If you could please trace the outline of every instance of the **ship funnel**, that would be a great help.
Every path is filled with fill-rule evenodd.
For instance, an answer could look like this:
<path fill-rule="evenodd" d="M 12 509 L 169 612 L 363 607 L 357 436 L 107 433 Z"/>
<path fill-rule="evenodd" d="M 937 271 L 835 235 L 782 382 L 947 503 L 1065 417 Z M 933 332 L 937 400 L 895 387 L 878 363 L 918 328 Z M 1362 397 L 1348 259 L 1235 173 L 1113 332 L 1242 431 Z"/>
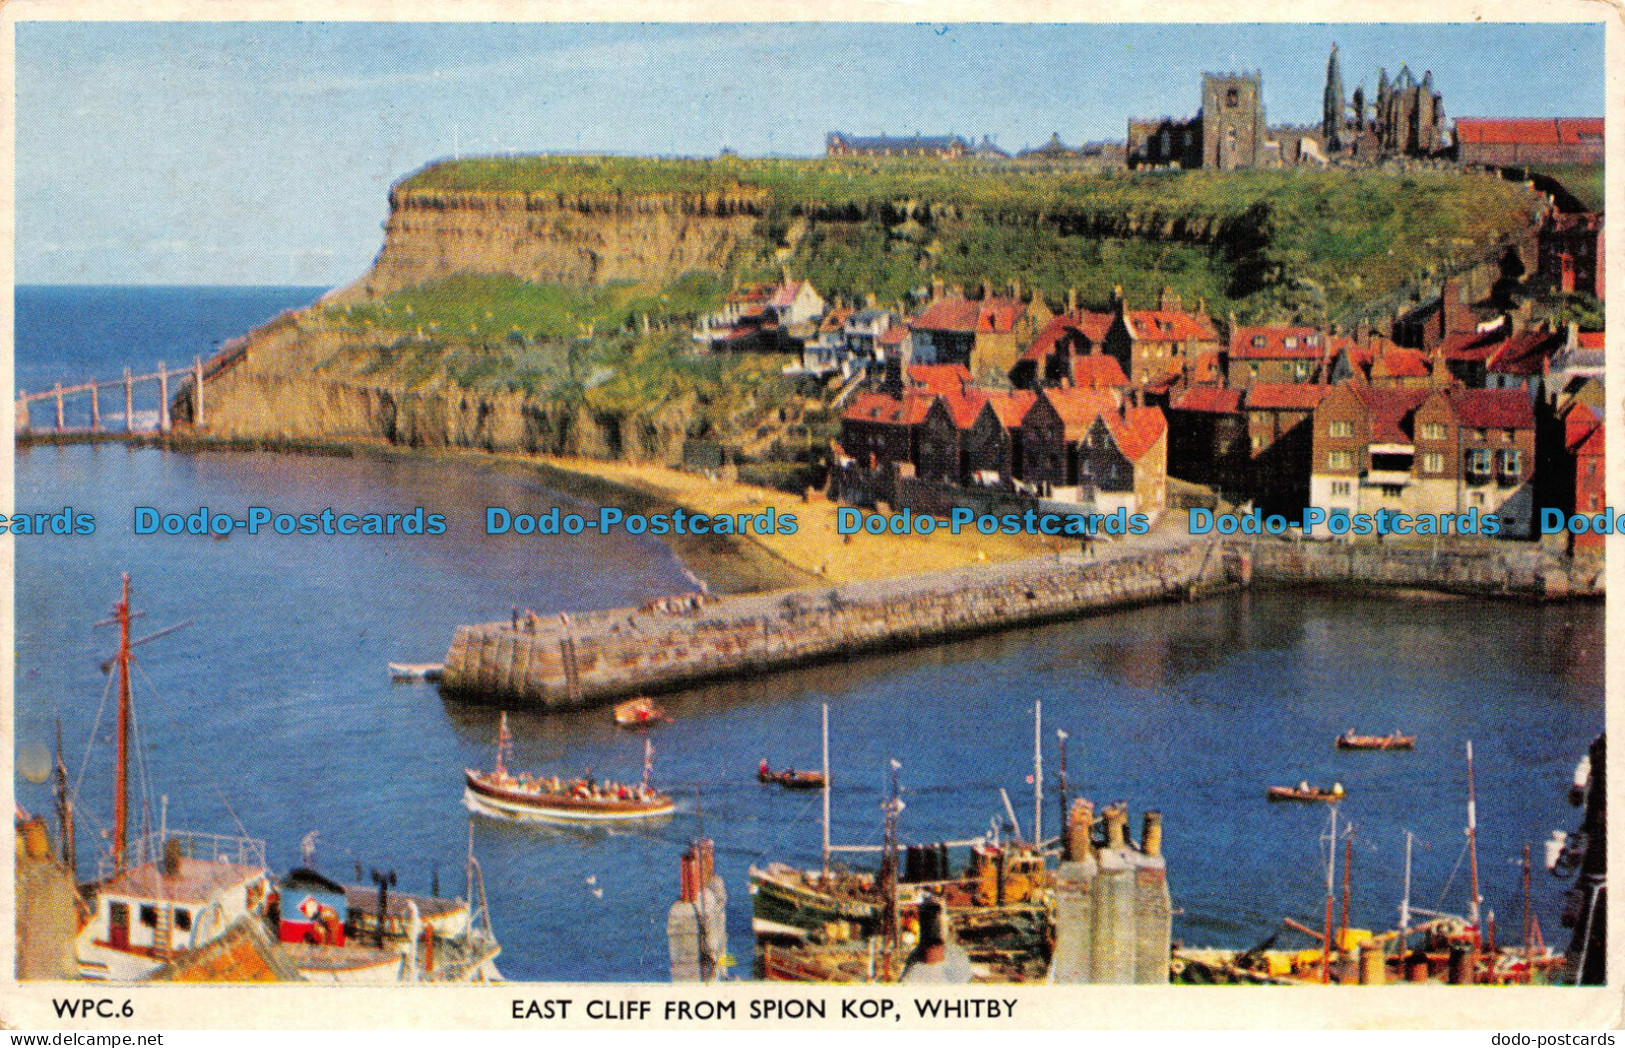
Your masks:
<path fill-rule="evenodd" d="M 1144 855 L 1150 858 L 1157 858 L 1161 857 L 1162 833 L 1162 817 L 1160 811 L 1148 810 L 1143 814 L 1143 826 L 1141 844 L 1141 849 Z"/>

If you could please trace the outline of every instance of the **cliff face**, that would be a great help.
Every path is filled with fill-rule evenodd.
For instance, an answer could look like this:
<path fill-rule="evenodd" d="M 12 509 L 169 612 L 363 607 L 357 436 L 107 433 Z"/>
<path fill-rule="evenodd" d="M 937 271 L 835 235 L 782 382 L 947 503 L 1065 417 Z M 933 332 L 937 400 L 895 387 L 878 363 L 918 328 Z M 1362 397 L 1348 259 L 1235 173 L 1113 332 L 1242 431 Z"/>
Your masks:
<path fill-rule="evenodd" d="M 663 283 L 691 271 L 722 271 L 737 244 L 751 232 L 759 210 L 755 196 L 569 197 L 545 194 L 419 191 L 393 193 L 384 244 L 370 272 L 338 297 L 343 301 L 379 297 L 431 280 L 468 272 L 506 274 L 534 283 L 595 284 L 624 279 Z"/>

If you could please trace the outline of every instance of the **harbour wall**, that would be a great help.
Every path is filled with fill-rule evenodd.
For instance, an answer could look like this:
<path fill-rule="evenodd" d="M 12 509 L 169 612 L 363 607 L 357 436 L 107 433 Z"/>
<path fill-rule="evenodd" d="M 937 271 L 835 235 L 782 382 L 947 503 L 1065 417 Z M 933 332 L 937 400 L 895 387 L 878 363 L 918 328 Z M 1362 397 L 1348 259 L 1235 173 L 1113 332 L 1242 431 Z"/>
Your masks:
<path fill-rule="evenodd" d="M 1314 585 L 1436 592 L 1537 601 L 1601 596 L 1603 587 L 1602 561 L 1567 558 L 1531 545 L 1438 550 L 1327 543 L 1193 541 L 1152 551 L 1100 554 L 1071 552 L 1014 562 L 853 584 L 723 598 L 690 594 L 623 609 L 458 627 L 445 659 L 443 687 L 449 692 L 488 701 L 549 708 L 572 708 L 719 679 L 939 642 L 968 635 L 1153 602 L 1188 599 L 1212 590 L 1257 585 Z"/>
<path fill-rule="evenodd" d="M 1208 541 L 1156 551 L 1094 557 L 1075 553 L 862 583 L 717 599 L 693 595 L 669 598 L 645 606 L 538 620 L 460 626 L 445 658 L 443 688 L 488 700 L 560 708 L 588 705 L 636 693 L 671 689 L 703 681 L 846 657 L 869 650 L 891 650 L 1111 608 L 1182 598 L 1204 588 L 1234 585 L 1246 578 L 1246 554 Z"/>

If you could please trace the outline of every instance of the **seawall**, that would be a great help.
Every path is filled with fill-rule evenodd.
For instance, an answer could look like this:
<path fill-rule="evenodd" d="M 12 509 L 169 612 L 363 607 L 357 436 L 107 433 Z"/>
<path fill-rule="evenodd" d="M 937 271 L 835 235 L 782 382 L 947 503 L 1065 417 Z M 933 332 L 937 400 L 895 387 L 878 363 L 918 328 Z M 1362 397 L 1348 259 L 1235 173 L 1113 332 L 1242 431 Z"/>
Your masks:
<path fill-rule="evenodd" d="M 1435 550 L 1322 543 L 1192 542 L 1158 550 L 1092 556 L 1071 553 L 874 582 L 717 599 L 693 594 L 615 610 L 457 627 L 445 660 L 444 689 L 480 700 L 553 708 L 577 707 L 719 679 L 946 641 L 956 637 L 1160 601 L 1186 599 L 1212 590 L 1253 584 L 1423 591 L 1535 601 L 1602 596 L 1602 561 L 1572 560 L 1529 545 L 1457 550 Z"/>
<path fill-rule="evenodd" d="M 1246 578 L 1246 556 L 1211 543 L 1192 543 L 1172 549 L 1095 558 L 1076 553 L 873 582 L 719 599 L 693 595 L 669 598 L 642 607 L 560 616 L 515 625 L 510 621 L 458 627 L 445 659 L 444 689 L 488 700 L 560 708 L 589 705 L 640 692 L 666 690 L 703 681 L 846 657 L 873 649 L 889 650 L 1112 608 L 1182 598 L 1201 587 L 1231 585 Z"/>

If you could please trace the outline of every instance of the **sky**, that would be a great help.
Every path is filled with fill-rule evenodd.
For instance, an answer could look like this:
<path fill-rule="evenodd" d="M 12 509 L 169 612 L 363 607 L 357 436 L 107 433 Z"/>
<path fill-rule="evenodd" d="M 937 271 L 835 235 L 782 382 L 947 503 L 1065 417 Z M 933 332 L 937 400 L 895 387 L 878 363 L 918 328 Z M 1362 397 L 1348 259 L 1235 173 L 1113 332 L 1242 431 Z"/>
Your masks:
<path fill-rule="evenodd" d="M 988 135 L 1009 152 L 1059 136 L 1067 143 L 1124 138 L 1127 118 L 1196 113 L 1202 71 L 1261 70 L 1270 123 L 1318 123 L 1328 50 L 1338 43 L 1345 87 L 1375 93 L 1378 66 L 1432 71 L 1449 117 L 1600 115 L 1604 112 L 1603 28 L 1594 24 L 1312 25 L 1070 25 L 799 23 L 670 24 L 132 23 L 21 22 L 16 28 L 16 278 L 19 283 L 338 286 L 361 276 L 380 247 L 390 185 L 433 160 L 458 155 L 576 151 L 713 157 L 724 146 L 745 155 L 819 156 L 827 132 Z"/>

